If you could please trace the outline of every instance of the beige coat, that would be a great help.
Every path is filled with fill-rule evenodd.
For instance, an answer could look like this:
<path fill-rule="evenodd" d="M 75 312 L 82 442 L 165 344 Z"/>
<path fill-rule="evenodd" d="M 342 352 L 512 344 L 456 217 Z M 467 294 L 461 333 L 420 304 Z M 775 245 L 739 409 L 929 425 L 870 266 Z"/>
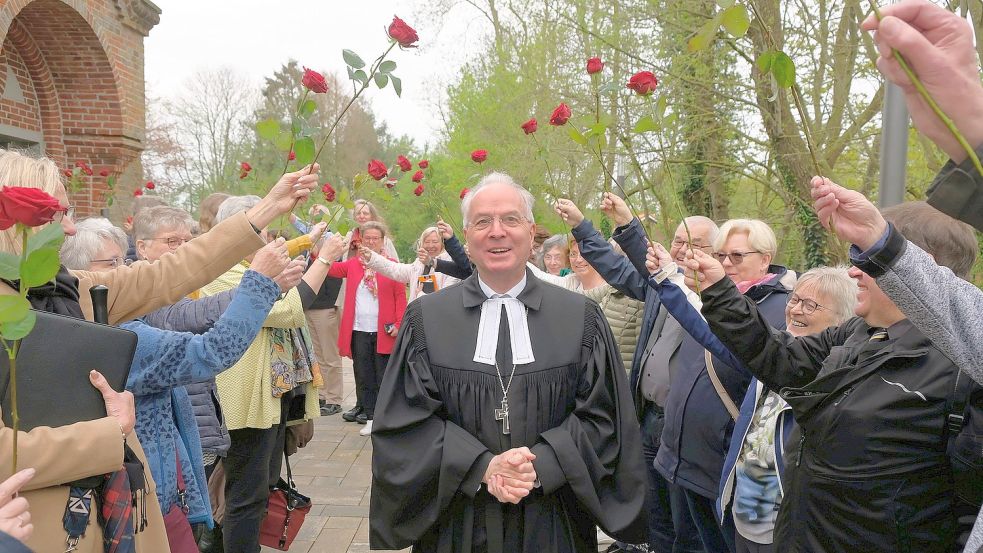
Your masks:
<path fill-rule="evenodd" d="M 140 262 L 108 272 L 96 273 L 81 271 L 73 272 L 79 279 L 80 303 L 86 318 L 92 319 L 92 307 L 88 291 L 91 286 L 102 284 L 109 288 L 108 304 L 110 324 L 127 321 L 177 301 L 215 279 L 233 265 L 264 245 L 243 213 L 230 218 L 207 233 L 153 263 Z M 120 429 L 116 419 L 108 417 L 57 428 L 37 428 L 29 432 L 21 432 L 18 438 L 18 468 L 34 467 L 37 473 L 22 495 L 28 499 L 35 529 L 27 545 L 38 553 L 60 552 L 66 549 L 66 534 L 61 523 L 70 489 L 60 484 L 84 477 L 118 470 L 122 467 L 123 451 Z M 146 495 L 148 527 L 136 535 L 136 553 L 167 553 L 169 549 L 156 490 L 145 455 L 135 435 L 131 433 L 126 441 L 144 463 L 148 489 Z M 103 551 L 101 530 L 93 513 L 86 533 L 77 550 L 81 553 L 99 553 Z M 10 476 L 12 432 L 0 423 L 0 481 Z M 0 293 L 13 293 L 8 287 Z"/>

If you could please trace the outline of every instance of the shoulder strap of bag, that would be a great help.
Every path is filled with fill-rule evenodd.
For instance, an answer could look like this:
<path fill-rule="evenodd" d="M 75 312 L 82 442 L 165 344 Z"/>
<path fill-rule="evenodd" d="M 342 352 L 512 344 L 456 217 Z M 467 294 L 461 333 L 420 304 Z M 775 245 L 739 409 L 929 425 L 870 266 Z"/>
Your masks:
<path fill-rule="evenodd" d="M 290 466 L 289 457 L 284 450 L 284 460 L 286 469 L 288 486 L 292 489 L 295 489 L 295 485 L 294 481 L 292 477 L 292 472 Z"/>
<path fill-rule="evenodd" d="M 179 450 L 175 441 L 176 478 L 176 481 L 178 493 L 178 506 L 186 515 L 190 510 L 187 502 L 186 491 L 186 483 L 184 479 L 182 467 L 180 461 Z"/>
<path fill-rule="evenodd" d="M 739 414 L 739 410 L 737 406 L 733 401 L 724 387 L 717 374 L 713 365 L 711 353 L 705 349 L 705 359 L 707 371 L 710 379 L 716 392 L 733 420 L 736 421 Z"/>
<path fill-rule="evenodd" d="M 955 439 L 959 434 L 963 428 L 965 411 L 973 385 L 973 380 L 965 374 L 961 370 L 957 370 L 953 393 L 949 400 L 946 412 L 946 449 L 947 455 L 951 456 Z"/>

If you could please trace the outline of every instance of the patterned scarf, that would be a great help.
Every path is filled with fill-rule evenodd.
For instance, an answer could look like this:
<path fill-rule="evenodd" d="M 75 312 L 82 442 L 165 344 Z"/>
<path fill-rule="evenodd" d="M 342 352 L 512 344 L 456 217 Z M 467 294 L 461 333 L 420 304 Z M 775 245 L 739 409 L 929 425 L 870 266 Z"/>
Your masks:
<path fill-rule="evenodd" d="M 374 297 L 378 296 L 377 282 L 375 270 L 368 267 L 365 261 L 362 257 L 359 257 L 359 261 L 363 269 L 364 273 L 362 281 L 373 296 Z"/>
<path fill-rule="evenodd" d="M 272 329 L 271 356 L 272 397 L 278 398 L 301 384 L 314 381 L 314 373 L 320 374 L 319 367 L 312 354 L 311 343 L 306 329 L 302 327 L 295 329 Z"/>

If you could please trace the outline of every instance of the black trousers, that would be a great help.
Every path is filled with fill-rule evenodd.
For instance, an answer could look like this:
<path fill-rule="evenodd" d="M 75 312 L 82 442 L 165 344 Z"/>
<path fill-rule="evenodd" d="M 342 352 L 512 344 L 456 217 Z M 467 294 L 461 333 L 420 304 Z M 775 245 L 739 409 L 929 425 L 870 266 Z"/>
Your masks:
<path fill-rule="evenodd" d="M 360 402 L 369 420 L 373 419 L 378 394 L 387 363 L 390 355 L 377 353 L 377 333 L 369 332 L 353 331 L 351 346 L 354 376 Z"/>
<path fill-rule="evenodd" d="M 227 456 L 223 461 L 226 473 L 225 496 L 226 505 L 223 532 L 224 549 L 226 553 L 256 553 L 260 552 L 259 531 L 266 510 L 270 490 L 278 480 L 283 459 L 286 424 L 286 418 L 293 392 L 287 392 L 281 399 L 281 418 L 279 423 L 267 429 L 244 428 L 230 431 L 231 443 Z"/>

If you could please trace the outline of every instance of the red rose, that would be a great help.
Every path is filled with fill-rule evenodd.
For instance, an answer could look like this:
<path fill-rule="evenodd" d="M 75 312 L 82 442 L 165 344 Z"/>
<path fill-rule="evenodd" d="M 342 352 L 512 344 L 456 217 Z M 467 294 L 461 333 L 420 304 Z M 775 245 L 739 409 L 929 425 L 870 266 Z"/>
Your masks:
<path fill-rule="evenodd" d="M 287 159 L 289 160 L 287 161 L 292 161 L 296 159 L 296 155 L 294 151 L 292 149 L 288 154 Z"/>
<path fill-rule="evenodd" d="M 424 173 L 422 170 L 418 170 L 412 177 L 412 181 L 418 183 L 422 182 L 424 178 Z"/>
<path fill-rule="evenodd" d="M 626 86 L 628 88 L 635 92 L 639 95 L 644 96 L 651 94 L 656 88 L 658 84 L 658 80 L 652 72 L 648 71 L 643 71 L 637 73 L 632 76 Z"/>
<path fill-rule="evenodd" d="M 421 169 L 427 169 L 429 166 L 429 161 L 425 159 L 423 160 L 422 160 L 418 163 L 418 167 Z"/>
<path fill-rule="evenodd" d="M 397 179 L 387 179 L 385 186 L 390 189 L 394 188 L 398 181 Z"/>
<path fill-rule="evenodd" d="M 251 165 L 247 162 L 242 162 L 241 165 L 241 171 L 246 172 L 250 172 L 252 169 Z"/>
<path fill-rule="evenodd" d="M 39 189 L 32 188 L 4 186 L 0 192 L 0 230 L 5 230 L 17 223 L 31 227 L 41 226 L 52 221 L 55 215 L 60 212 L 65 212 L 66 208 L 62 207 L 57 199 Z"/>
<path fill-rule="evenodd" d="M 104 169 L 100 171 L 99 174 L 102 177 L 108 177 L 110 174 L 109 170 L 105 169 Z"/>
<path fill-rule="evenodd" d="M 326 93 L 328 90 L 328 86 L 324 76 L 320 73 L 305 67 L 302 79 L 302 83 L 304 87 L 317 94 L 322 93 Z"/>
<path fill-rule="evenodd" d="M 531 118 L 520 126 L 526 135 L 534 133 L 538 130 L 538 123 L 535 118 Z"/>
<path fill-rule="evenodd" d="M 560 103 L 553 112 L 550 119 L 550 124 L 554 126 L 561 126 L 567 123 L 572 114 L 570 108 L 564 103 Z"/>
<path fill-rule="evenodd" d="M 139 188 L 136 188 L 133 193 L 134 197 L 138 197 L 143 195 L 143 190 Z"/>
<path fill-rule="evenodd" d="M 72 178 L 73 176 L 73 171 L 69 169 L 65 169 L 64 171 L 63 169 L 63 174 L 68 178 Z"/>
<path fill-rule="evenodd" d="M 601 72 L 604 66 L 604 65 L 600 58 L 596 57 L 591 57 L 587 62 L 586 70 L 588 74 L 595 74 Z"/>
<path fill-rule="evenodd" d="M 465 187 L 460 191 L 459 198 L 463 200 L 470 190 L 469 188 Z"/>
<path fill-rule="evenodd" d="M 471 158 L 474 162 L 478 163 L 482 163 L 486 160 L 488 156 L 488 150 L 479 149 L 472 152 L 471 154 Z"/>
<path fill-rule="evenodd" d="M 389 37 L 398 43 L 403 48 L 415 47 L 414 45 L 419 39 L 417 32 L 398 17 L 395 16 L 387 31 Z"/>
<path fill-rule="evenodd" d="M 92 176 L 93 174 L 93 170 L 88 165 L 84 165 L 81 169 L 84 174 L 88 176 Z"/>
<path fill-rule="evenodd" d="M 411 170 L 413 165 L 411 161 L 404 156 L 400 154 L 397 158 L 397 163 L 400 168 L 403 172 L 407 172 Z"/>
<path fill-rule="evenodd" d="M 323 193 L 327 202 L 334 202 L 336 195 L 336 190 L 332 187 L 330 183 L 325 183 L 322 188 Z"/>
<path fill-rule="evenodd" d="M 420 183 L 413 191 L 414 195 L 419 196 L 421 196 L 424 191 L 424 186 Z"/>
<path fill-rule="evenodd" d="M 240 180 L 247 178 L 249 173 L 245 171 L 242 171 L 239 176 Z"/>
<path fill-rule="evenodd" d="M 147 181 L 145 185 L 145 188 L 148 190 L 154 190 L 155 188 L 155 183 L 152 181 Z"/>
<path fill-rule="evenodd" d="M 133 216 L 128 216 L 126 219 L 126 223 L 132 225 L 133 221 Z"/>
<path fill-rule="evenodd" d="M 386 165 L 382 162 L 374 159 L 369 162 L 367 170 L 370 176 L 376 180 L 379 181 L 388 175 L 388 169 Z"/>

